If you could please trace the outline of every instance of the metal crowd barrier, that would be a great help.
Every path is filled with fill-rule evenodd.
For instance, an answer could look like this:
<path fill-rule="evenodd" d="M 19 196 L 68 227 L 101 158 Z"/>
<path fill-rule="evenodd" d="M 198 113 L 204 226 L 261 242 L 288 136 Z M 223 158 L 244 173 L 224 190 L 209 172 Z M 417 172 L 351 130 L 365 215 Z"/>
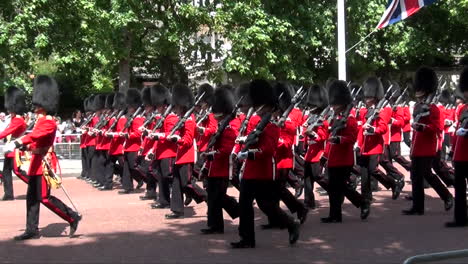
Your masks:
<path fill-rule="evenodd" d="M 431 262 L 448 260 L 455 259 L 468 258 L 468 249 L 465 249 L 461 250 L 449 251 L 426 254 L 417 255 L 409 258 L 405 260 L 403 264 L 408 264 L 427 263 Z M 466 262 L 459 262 L 462 263 L 468 263 Z"/>
<path fill-rule="evenodd" d="M 56 137 L 56 139 L 54 145 L 54 149 L 59 159 L 73 159 L 73 160 L 77 159 L 81 159 L 80 139 L 81 134 L 63 134 L 59 137 Z"/>

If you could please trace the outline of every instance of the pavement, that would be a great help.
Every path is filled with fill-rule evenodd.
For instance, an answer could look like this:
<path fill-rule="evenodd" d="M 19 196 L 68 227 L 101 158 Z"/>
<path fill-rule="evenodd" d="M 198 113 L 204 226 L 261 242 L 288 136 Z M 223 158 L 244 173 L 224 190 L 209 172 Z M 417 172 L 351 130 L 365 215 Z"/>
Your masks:
<path fill-rule="evenodd" d="M 316 194 L 320 207 L 310 212 L 307 222 L 302 226 L 300 239 L 296 246 L 288 246 L 287 230 L 261 230 L 260 225 L 266 222 L 265 216 L 256 209 L 256 249 L 232 250 L 228 243 L 239 239 L 237 234 L 238 220 L 225 219 L 225 235 L 201 235 L 199 230 L 206 226 L 206 204 L 191 204 L 185 211 L 185 218 L 176 220 L 165 220 L 164 215 L 170 211 L 166 209 L 154 210 L 149 208 L 150 201 L 140 201 L 137 197 L 143 193 L 118 195 L 116 190 L 105 192 L 98 191 L 85 182 L 72 177 L 64 178 L 64 185 L 83 216 L 76 238 L 68 238 L 69 225 L 43 206 L 41 210 L 40 232 L 43 236 L 39 239 L 22 242 L 13 241 L 12 237 L 24 231 L 25 225 L 25 199 L 26 185 L 20 181 L 14 181 L 16 201 L 0 202 L 0 263 L 151 263 L 362 263 L 401 263 L 407 258 L 418 254 L 467 248 L 468 228 L 447 229 L 442 225 L 453 218 L 453 210 L 446 212 L 443 207 L 443 203 L 432 190 L 426 190 L 426 214 L 422 216 L 403 216 L 400 211 L 409 207 L 411 203 L 402 197 L 409 193 L 411 186 L 407 184 L 401 197 L 397 200 L 391 200 L 391 191 L 383 190 L 375 193 L 376 202 L 372 206 L 370 217 L 366 222 L 359 219 L 360 212 L 346 200 L 344 206 L 344 218 L 342 224 L 321 224 L 320 218 L 328 215 L 328 197 Z M 69 203 L 61 190 L 55 190 L 51 192 L 65 202 Z M 450 262 L 436 262 L 439 263 L 468 263 L 468 259 L 460 259 Z M 229 194 L 238 197 L 238 191 L 230 187 Z"/>

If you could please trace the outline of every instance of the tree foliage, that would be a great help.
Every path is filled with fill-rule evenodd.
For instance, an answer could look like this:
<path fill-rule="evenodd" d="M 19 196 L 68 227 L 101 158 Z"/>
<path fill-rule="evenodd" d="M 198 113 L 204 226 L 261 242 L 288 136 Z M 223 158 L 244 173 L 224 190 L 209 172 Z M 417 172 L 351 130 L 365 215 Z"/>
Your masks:
<path fill-rule="evenodd" d="M 337 63 L 336 16 L 336 1 L 302 0 L 248 0 L 202 1 L 204 5 L 194 6 L 191 0 L 162 1 L 158 0 L 1 0 L 0 8 L 0 86 L 15 84 L 30 88 L 32 74 L 46 73 L 56 75 L 66 89 L 61 92 L 75 98 L 81 98 L 93 92 L 113 90 L 117 85 L 119 78 L 123 81 L 125 72 L 132 73 L 132 81 L 140 75 L 150 75 L 169 84 L 182 81 L 187 82 L 192 70 L 204 72 L 206 77 L 215 82 L 224 81 L 224 72 L 245 79 L 259 77 L 300 82 L 325 80 L 330 76 L 336 76 Z M 383 73 L 412 70 L 421 64 L 436 66 L 454 65 L 454 55 L 467 55 L 468 21 L 465 17 L 468 12 L 468 0 L 444 0 L 427 7 L 406 20 L 376 32 L 348 54 L 348 66 L 351 79 L 360 78 L 371 72 Z M 387 0 L 370 0 L 366 1 L 348 0 L 347 5 L 347 46 L 349 47 L 374 30 L 385 8 Z M 213 34 L 219 37 L 214 46 L 204 38 Z M 222 61 L 218 64 L 212 57 L 221 57 Z"/>

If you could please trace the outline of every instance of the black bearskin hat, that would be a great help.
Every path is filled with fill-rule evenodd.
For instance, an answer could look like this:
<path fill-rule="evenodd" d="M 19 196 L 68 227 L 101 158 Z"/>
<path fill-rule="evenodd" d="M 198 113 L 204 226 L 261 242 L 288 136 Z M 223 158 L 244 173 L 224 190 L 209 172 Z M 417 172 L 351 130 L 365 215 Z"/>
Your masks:
<path fill-rule="evenodd" d="M 460 75 L 459 84 L 459 89 L 463 92 L 464 92 L 468 91 L 468 66 L 462 70 L 462 71 Z"/>
<path fill-rule="evenodd" d="M 446 104 L 450 104 L 452 103 L 454 99 L 452 94 L 452 90 L 446 89 L 442 91 L 439 98 L 439 102 L 445 105 Z"/>
<path fill-rule="evenodd" d="M 220 113 L 225 114 L 231 114 L 234 109 L 236 103 L 234 94 L 232 90 L 232 87 L 228 85 L 224 85 L 217 87 L 214 92 L 214 98 L 212 108 L 212 112 L 216 114 Z"/>
<path fill-rule="evenodd" d="M 104 94 L 98 94 L 94 97 L 93 104 L 93 110 L 96 111 L 103 110 L 105 107 L 106 99 L 106 95 Z"/>
<path fill-rule="evenodd" d="M 171 102 L 171 96 L 169 90 L 164 86 L 160 84 L 156 84 L 155 86 L 151 87 L 151 99 L 153 106 L 169 105 Z"/>
<path fill-rule="evenodd" d="M 90 111 L 89 106 L 89 97 L 88 97 L 84 99 L 83 104 L 83 108 L 84 112 L 86 112 Z"/>
<path fill-rule="evenodd" d="M 383 86 L 380 80 L 376 77 L 370 77 L 364 82 L 363 87 L 364 93 L 364 97 L 373 97 L 377 99 L 377 100 L 381 100 L 384 96 L 384 91 Z"/>
<path fill-rule="evenodd" d="M 252 104 L 249 93 L 250 87 L 250 83 L 242 83 L 236 90 L 236 96 L 239 101 L 242 98 L 239 105 L 240 107 L 247 106 L 251 106 Z"/>
<path fill-rule="evenodd" d="M 352 99 L 351 94 L 348 88 L 347 87 L 347 83 L 344 81 L 336 80 L 332 82 L 331 82 L 328 88 L 328 96 L 329 104 L 332 105 L 347 105 L 351 103 L 352 103 Z"/>
<path fill-rule="evenodd" d="M 257 106 L 265 105 L 275 107 L 277 103 L 277 96 L 276 96 L 274 91 L 270 84 L 265 80 L 261 79 L 257 79 L 250 82 L 249 92 L 249 96 L 251 100 L 254 107 L 259 107 Z"/>
<path fill-rule="evenodd" d="M 328 97 L 326 89 L 316 84 L 314 85 L 308 89 L 306 102 L 309 107 L 316 107 L 320 109 L 325 109 L 328 105 Z"/>
<path fill-rule="evenodd" d="M 204 84 L 202 84 L 198 89 L 197 94 L 197 98 L 203 94 L 204 92 L 204 94 L 200 102 L 204 102 L 210 105 L 214 104 L 213 103 L 214 89 L 210 84 L 206 83 Z"/>
<path fill-rule="evenodd" d="M 21 115 L 25 113 L 26 111 L 26 103 L 25 99 L 26 95 L 24 90 L 13 86 L 11 86 L 6 89 L 5 96 L 4 105 L 7 110 L 7 111 L 17 113 L 15 114 Z"/>
<path fill-rule="evenodd" d="M 142 101 L 140 91 L 134 88 L 129 88 L 131 89 L 128 89 L 126 94 L 125 101 L 127 105 L 127 106 L 137 108 L 141 106 L 142 105 Z"/>
<path fill-rule="evenodd" d="M 47 113 L 54 114 L 58 111 L 59 97 L 59 92 L 58 85 L 54 78 L 44 75 L 38 75 L 34 80 L 34 87 L 32 99 L 32 104 L 40 107 L 44 109 Z"/>
<path fill-rule="evenodd" d="M 114 95 L 115 97 L 114 93 L 110 93 L 112 94 L 107 94 L 106 96 L 105 109 L 113 109 Z"/>
<path fill-rule="evenodd" d="M 428 67 L 423 66 L 418 69 L 415 74 L 413 87 L 415 92 L 423 92 L 427 94 L 429 94 L 434 93 L 437 89 L 438 85 L 438 81 L 437 76 L 434 70 Z"/>
<path fill-rule="evenodd" d="M 116 92 L 114 95 L 113 105 L 112 106 L 114 109 L 123 110 L 127 107 L 126 106 L 125 95 L 124 94 L 120 92 Z"/>
<path fill-rule="evenodd" d="M 144 87 L 141 92 L 141 97 L 143 105 L 148 106 L 152 105 L 151 94 L 151 88 L 149 87 Z"/>
<path fill-rule="evenodd" d="M 286 83 L 279 82 L 274 85 L 273 89 L 276 97 L 278 101 L 279 108 L 283 111 L 284 111 L 290 106 L 293 95 L 294 97 L 294 92 L 292 87 Z"/>
<path fill-rule="evenodd" d="M 192 91 L 186 85 L 180 84 L 176 84 L 173 88 L 172 100 L 172 104 L 175 106 L 181 106 L 187 109 L 194 105 L 194 97 Z"/>

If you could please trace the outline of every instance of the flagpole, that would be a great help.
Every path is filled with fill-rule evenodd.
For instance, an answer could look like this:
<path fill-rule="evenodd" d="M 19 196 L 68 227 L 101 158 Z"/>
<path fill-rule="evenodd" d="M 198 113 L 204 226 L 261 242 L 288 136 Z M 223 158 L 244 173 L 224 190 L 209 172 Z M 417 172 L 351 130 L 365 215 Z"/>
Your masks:
<path fill-rule="evenodd" d="M 345 81 L 347 80 L 346 65 L 346 40 L 345 17 L 345 0 L 337 0 L 338 28 L 338 75 L 340 80 L 344 80 Z"/>

